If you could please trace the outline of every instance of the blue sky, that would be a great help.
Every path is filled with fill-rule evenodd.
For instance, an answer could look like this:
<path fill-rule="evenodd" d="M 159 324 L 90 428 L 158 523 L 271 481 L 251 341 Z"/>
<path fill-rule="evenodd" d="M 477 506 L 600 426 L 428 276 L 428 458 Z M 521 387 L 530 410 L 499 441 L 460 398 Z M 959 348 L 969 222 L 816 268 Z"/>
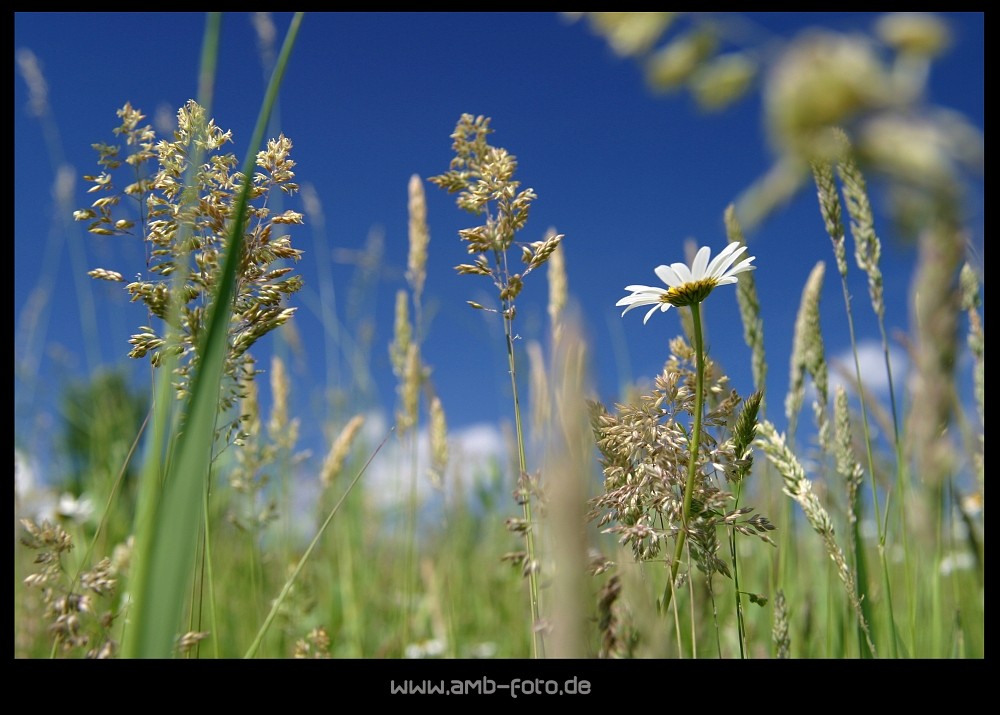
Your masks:
<path fill-rule="evenodd" d="M 277 348 L 290 357 L 307 446 L 321 454 L 319 398 L 327 375 L 318 311 L 317 260 L 331 261 L 339 318 L 350 326 L 354 310 L 375 327 L 368 368 L 376 384 L 373 406 L 393 409 L 395 384 L 388 358 L 395 291 L 403 286 L 407 246 L 407 182 L 413 173 L 425 178 L 446 171 L 451 156 L 449 135 L 464 112 L 492 117 L 492 142 L 519 157 L 518 179 L 538 193 L 522 241 L 539 240 L 550 226 L 564 234 L 570 293 L 577 300 L 592 349 L 592 371 L 600 398 L 613 402 L 622 380 L 648 377 L 659 371 L 680 325 L 673 311 L 642 326 L 641 310 L 621 318 L 615 303 L 630 283 L 655 283 L 654 266 L 683 260 L 685 238 L 720 250 L 725 244 L 723 210 L 772 165 L 757 92 L 718 115 L 701 112 L 687 94 L 659 96 L 649 90 L 635 61 L 616 56 L 586 22 L 571 23 L 557 13 L 307 13 L 284 82 L 275 126 L 293 140 L 298 183 L 311 186 L 322 203 L 325 226 L 297 228 L 292 241 L 306 253 L 297 267 L 307 286 L 293 301 L 304 354 Z M 89 356 L 78 301 L 78 268 L 106 267 L 130 276 L 143 268 L 141 242 L 93 237 L 53 212 L 54 165 L 67 164 L 77 178 L 74 209 L 88 204 L 80 176 L 97 170 L 91 143 L 111 140 L 116 110 L 127 100 L 153 118 L 158 110 L 172 112 L 195 94 L 203 13 L 16 13 L 14 20 L 14 49 L 29 48 L 42 64 L 53 123 L 49 129 L 28 111 L 29 92 L 15 65 L 13 112 L 15 145 L 15 356 L 29 355 L 40 379 L 29 388 L 14 375 L 18 440 L 32 444 L 58 424 L 56 402 L 60 385 L 101 365 L 124 363 L 128 337 L 146 320 L 143 308 L 127 303 L 121 286 L 83 282 L 93 297 L 98 337 Z M 468 260 L 456 231 L 475 224 L 443 191 L 426 184 L 431 238 L 425 303 L 430 322 L 422 351 L 454 429 L 512 418 L 500 322 L 467 307 L 465 300 L 491 303 L 486 279 L 456 275 L 452 267 Z M 834 356 L 848 348 L 842 296 L 813 191 L 806 190 L 748 235 L 762 307 L 770 371 L 769 402 L 777 408 L 784 401 L 794 321 L 803 285 L 817 260 L 829 264 L 822 308 L 827 349 Z M 225 14 L 213 117 L 235 137 L 230 150 L 243 159 L 266 85 L 248 13 Z M 927 101 L 961 112 L 984 130 L 984 14 L 945 14 L 955 37 L 950 51 L 933 65 Z M 737 391 L 747 395 L 753 388 L 734 290 L 726 288 L 707 305 L 706 327 L 713 356 L 725 363 Z M 906 330 L 914 252 L 878 213 L 889 331 Z M 872 13 L 752 13 L 749 18 L 763 39 L 790 38 L 806 25 L 869 32 L 878 16 Z M 547 286 L 541 271 L 525 281 L 516 327 L 523 340 L 545 339 Z M 384 240 L 384 259 L 371 283 L 358 287 L 356 266 L 347 262 L 375 234 Z M 851 264 L 859 337 L 877 340 L 864 278 Z M 970 243 L 983 259 L 982 177 L 969 205 Z M 42 285 L 52 286 L 39 323 L 29 317 L 29 298 Z M 279 46 L 292 14 L 274 13 Z M 259 346 L 263 363 L 275 345 L 269 337 Z M 352 377 L 341 355 L 340 379 L 346 388 Z M 293 197 L 285 207 L 301 210 L 301 198 Z M 130 366 L 140 381 L 145 363 Z"/>

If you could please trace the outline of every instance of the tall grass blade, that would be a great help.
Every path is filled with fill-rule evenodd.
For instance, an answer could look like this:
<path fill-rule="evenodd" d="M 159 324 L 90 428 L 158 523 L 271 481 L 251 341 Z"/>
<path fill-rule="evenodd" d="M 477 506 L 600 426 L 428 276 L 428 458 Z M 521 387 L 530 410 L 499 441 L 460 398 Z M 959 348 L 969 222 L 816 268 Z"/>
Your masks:
<path fill-rule="evenodd" d="M 181 432 L 176 435 L 176 447 L 158 485 L 159 467 L 148 463 L 143 486 L 146 493 L 138 527 L 140 543 L 137 576 L 134 583 L 134 625 L 125 653 L 135 657 L 169 657 L 185 605 L 184 595 L 191 577 L 203 505 L 202 496 L 211 467 L 215 425 L 224 361 L 228 347 L 227 337 L 237 274 L 242 253 L 244 222 L 256 154 L 263 141 L 265 130 L 302 18 L 299 12 L 294 16 L 266 93 L 243 166 L 244 181 L 235 212 L 237 218 L 231 229 L 222 271 L 205 332 L 199 342 L 200 364 L 193 378 L 190 398 L 186 405 Z M 209 56 L 217 55 L 219 26 L 216 16 L 210 15 L 205 44 L 216 49 Z M 160 407 L 168 398 L 165 391 L 160 389 L 157 402 Z M 164 367 L 160 385 L 170 374 Z M 151 451 L 149 460 L 157 459 L 159 451 Z M 201 88 L 210 86 L 202 77 Z M 156 486 L 163 487 L 155 496 Z"/>

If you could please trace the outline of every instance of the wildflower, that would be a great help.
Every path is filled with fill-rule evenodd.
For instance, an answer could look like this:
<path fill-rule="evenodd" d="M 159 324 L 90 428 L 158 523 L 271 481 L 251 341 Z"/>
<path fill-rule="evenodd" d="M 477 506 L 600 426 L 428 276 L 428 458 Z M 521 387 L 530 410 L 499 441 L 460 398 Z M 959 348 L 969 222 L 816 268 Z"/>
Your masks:
<path fill-rule="evenodd" d="M 78 498 L 69 493 L 63 493 L 60 497 L 57 505 L 56 512 L 59 516 L 72 520 L 78 523 L 85 523 L 92 515 L 94 511 L 94 506 L 92 500 L 85 496 Z"/>
<path fill-rule="evenodd" d="M 672 306 L 691 308 L 695 362 L 695 401 L 689 447 L 690 452 L 681 513 L 682 528 L 677 534 L 675 552 L 670 568 L 670 579 L 664 592 L 662 607 L 665 612 L 670 602 L 678 574 L 692 513 L 693 496 L 697 485 L 705 393 L 705 354 L 701 323 L 700 305 L 718 285 L 737 283 L 737 275 L 755 268 L 751 263 L 755 257 L 748 257 L 737 260 L 746 249 L 745 245 L 735 241 L 730 243 L 709 263 L 710 250 L 707 246 L 699 249 L 690 268 L 682 263 L 657 266 L 655 274 L 668 285 L 668 289 L 639 285 L 625 286 L 632 293 L 617 301 L 616 306 L 626 306 L 622 316 L 634 307 L 652 305 L 644 319 L 645 324 L 657 309 L 664 313 Z"/>
<path fill-rule="evenodd" d="M 753 256 L 745 258 L 736 263 L 738 257 L 746 250 L 746 246 L 732 242 L 709 263 L 710 250 L 707 246 L 700 248 L 690 268 L 682 263 L 658 266 L 655 270 L 656 275 L 670 287 L 666 289 L 642 285 L 630 285 L 625 288 L 632 293 L 617 301 L 616 306 L 627 306 L 621 315 L 636 307 L 653 305 L 644 318 L 644 324 L 658 308 L 663 313 L 673 306 L 681 307 L 701 304 L 716 286 L 737 283 L 736 275 L 754 269 L 751 264 Z"/>

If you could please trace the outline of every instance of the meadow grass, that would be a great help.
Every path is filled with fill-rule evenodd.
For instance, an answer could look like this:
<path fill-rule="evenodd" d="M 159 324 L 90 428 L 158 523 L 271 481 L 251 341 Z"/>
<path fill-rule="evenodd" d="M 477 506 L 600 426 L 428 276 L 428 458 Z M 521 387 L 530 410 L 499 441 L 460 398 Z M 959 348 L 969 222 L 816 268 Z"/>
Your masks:
<path fill-rule="evenodd" d="M 831 393 L 818 302 L 829 256 L 821 255 L 803 284 L 786 396 L 765 393 L 767 371 L 786 361 L 764 354 L 762 311 L 749 262 L 707 268 L 707 251 L 670 275 L 670 290 L 636 286 L 621 305 L 668 312 L 648 328 L 675 333 L 661 374 L 648 377 L 605 404 L 594 396 L 582 319 L 571 309 L 573 241 L 550 229 L 540 241 L 520 241 L 535 192 L 518 188 L 515 156 L 489 143 L 490 118 L 462 114 L 452 136 L 455 159 L 445 173 L 426 180 L 459 195 L 458 207 L 483 218 L 483 225 L 460 233 L 473 262 L 455 268 L 491 280 L 499 309 L 468 301 L 502 323 L 514 428 L 508 460 L 474 476 L 450 457 L 446 415 L 420 348 L 435 338 L 425 319 L 426 265 L 433 260 L 421 177 L 408 182 L 410 221 L 407 289 L 397 292 L 394 339 L 387 347 L 399 386 L 396 419 L 381 435 L 366 429 L 367 347 L 360 327 L 341 315 L 327 260 L 317 255 L 326 380 L 319 406 L 330 448 L 309 483 L 309 508 L 296 503 L 303 482 L 288 395 L 300 388 L 276 356 L 270 366 L 270 415 L 261 414 L 252 342 L 291 320 L 298 286 L 288 274 L 299 253 L 269 231 L 303 219 L 294 212 L 255 212 L 253 201 L 265 189 L 248 180 L 219 198 L 230 213 L 201 244 L 183 221 L 165 234 L 150 174 L 136 182 L 141 233 L 170 259 L 168 268 L 127 288 L 147 306 L 147 323 L 133 341 L 133 357 L 152 356 L 149 394 L 135 394 L 121 376 L 97 373 L 64 395 L 77 478 L 53 520 L 39 520 L 28 501 L 15 500 L 15 657 L 388 658 L 414 657 L 984 658 L 984 342 L 978 273 L 962 259 L 953 190 L 942 187 L 918 245 L 914 376 L 882 406 L 864 387 L 849 287 L 848 234 L 877 320 L 889 385 L 893 387 L 876 229 L 856 148 L 830 117 L 772 109 L 802 176 L 812 179 L 842 286 L 855 361 L 852 387 Z M 703 342 L 701 304 L 728 283 L 735 283 L 755 391 L 741 397 Z M 689 85 L 704 103 L 725 104 L 746 67 L 730 58 L 694 78 L 694 67 L 677 66 L 681 56 L 712 64 L 712 53 L 691 35 L 649 65 L 655 83 Z M 284 137 L 264 143 L 266 126 L 302 16 L 296 15 L 280 53 L 241 170 L 245 178 L 264 166 L 278 188 L 295 193 Z M 514 349 L 515 308 L 529 273 L 546 267 L 550 322 L 545 341 Z M 219 18 L 208 15 L 199 102 L 186 106 L 180 131 L 221 139 L 209 121 Z M 401 446 L 395 466 L 410 494 L 401 507 L 387 509 L 365 485 L 365 471 L 390 439 Z M 637 55 L 670 23 L 660 16 L 652 27 L 606 18 L 595 21 L 618 50 Z M 137 108 L 119 111 L 137 165 L 156 159 Z M 962 411 L 954 357 L 965 342 L 973 356 L 974 410 Z M 175 208 L 196 211 L 200 178 L 182 161 Z M 108 201 L 77 212 L 94 232 L 122 230 Z M 748 256 L 736 204 L 725 211 L 727 256 Z M 429 521 L 419 516 L 423 480 L 444 504 Z M 317 247 L 323 244 L 321 205 L 305 191 Z M 758 187 L 751 215 L 758 222 L 776 198 Z M 188 286 L 200 274 L 206 310 L 190 308 Z M 789 430 L 782 434 L 767 415 L 767 406 L 783 405 Z M 81 322 L 90 324 L 93 296 L 81 283 Z M 20 360 L 16 376 L 30 393 L 35 380 Z M 800 66 L 774 80 L 801 88 Z M 876 440 L 873 421 L 886 414 L 888 440 Z M 92 278 L 124 283 L 120 274 L 95 268 Z M 418 457 L 426 433 L 430 470 Z M 117 409 L 91 409 L 97 399 L 111 400 Z M 812 424 L 800 415 L 810 396 Z"/>

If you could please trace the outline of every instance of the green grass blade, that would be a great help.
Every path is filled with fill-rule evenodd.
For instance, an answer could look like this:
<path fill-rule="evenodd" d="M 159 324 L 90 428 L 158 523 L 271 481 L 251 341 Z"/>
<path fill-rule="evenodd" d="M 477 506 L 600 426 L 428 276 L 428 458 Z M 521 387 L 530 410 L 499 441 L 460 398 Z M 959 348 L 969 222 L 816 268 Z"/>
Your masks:
<path fill-rule="evenodd" d="M 194 376 L 182 430 L 177 437 L 175 454 L 166 471 L 157 503 L 147 496 L 142 516 L 151 519 L 141 525 L 145 539 L 139 553 L 146 561 L 135 584 L 134 628 L 126 654 L 139 657 L 167 657 L 171 654 L 184 607 L 184 598 L 193 568 L 199 527 L 202 519 L 202 495 L 211 465 L 215 423 L 225 358 L 228 348 L 228 328 L 243 242 L 243 227 L 251 182 L 247 179 L 242 188 L 234 215 L 238 217 L 231 230 L 217 293 L 214 298 L 206 330 L 199 344 L 201 362 Z M 243 167 L 244 177 L 252 176 L 257 150 L 262 144 L 265 130 L 302 18 L 299 12 L 293 19 L 274 73 L 270 81 Z M 213 30 L 217 44 L 218 24 L 211 17 L 205 41 Z"/>

